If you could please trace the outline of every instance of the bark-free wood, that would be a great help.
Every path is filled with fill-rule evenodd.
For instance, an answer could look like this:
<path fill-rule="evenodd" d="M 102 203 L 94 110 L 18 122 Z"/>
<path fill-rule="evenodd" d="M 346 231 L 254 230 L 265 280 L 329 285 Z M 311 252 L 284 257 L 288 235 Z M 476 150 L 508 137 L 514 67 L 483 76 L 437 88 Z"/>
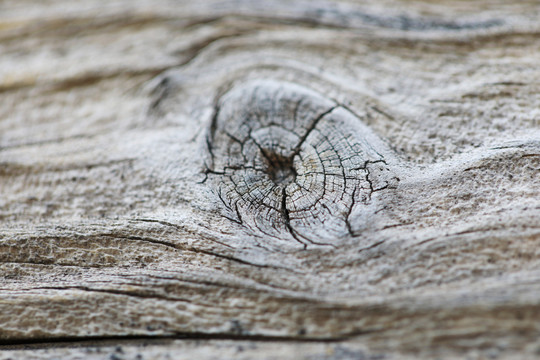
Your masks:
<path fill-rule="evenodd" d="M 539 353 L 540 287 L 540 66 L 539 6 L 537 2 L 450 1 L 315 2 L 121 1 L 109 2 L 19 1 L 0 2 L 0 339 L 5 349 L 0 358 L 160 357 L 213 358 L 319 358 L 527 358 Z M 268 185 L 276 194 L 259 191 Z"/>

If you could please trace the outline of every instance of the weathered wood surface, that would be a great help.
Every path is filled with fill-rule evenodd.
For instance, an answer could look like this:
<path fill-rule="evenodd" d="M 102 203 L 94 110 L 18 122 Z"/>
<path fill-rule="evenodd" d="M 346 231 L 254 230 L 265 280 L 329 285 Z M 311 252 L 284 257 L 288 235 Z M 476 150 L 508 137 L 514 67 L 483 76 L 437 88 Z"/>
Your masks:
<path fill-rule="evenodd" d="M 119 1 L 12 1 L 0 1 L 0 339 L 4 348 L 0 358 L 230 358 L 307 358 L 311 359 L 434 358 L 534 358 L 540 351 L 540 25 L 540 4 L 536 1 L 381 1 L 377 2 Z"/>

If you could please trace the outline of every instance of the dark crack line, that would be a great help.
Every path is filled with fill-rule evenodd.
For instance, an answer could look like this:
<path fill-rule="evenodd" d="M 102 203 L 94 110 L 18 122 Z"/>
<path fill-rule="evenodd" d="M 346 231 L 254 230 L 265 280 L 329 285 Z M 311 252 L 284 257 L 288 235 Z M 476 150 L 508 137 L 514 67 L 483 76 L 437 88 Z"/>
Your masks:
<path fill-rule="evenodd" d="M 141 241 L 158 245 L 162 245 L 175 250 L 183 250 L 182 248 L 172 243 L 160 240 L 145 237 L 131 236 L 124 236 L 112 234 L 104 234 L 101 236 L 113 237 L 111 238 L 129 240 Z"/>
<path fill-rule="evenodd" d="M 274 189 L 279 188 L 283 188 L 277 185 L 273 185 L 266 193 L 262 195 L 262 199 L 255 204 L 251 204 L 255 209 L 260 210 L 261 206 L 265 207 L 271 210 L 279 212 L 280 210 L 264 202 L 263 200 L 270 198 L 269 194 L 273 193 Z"/>
<path fill-rule="evenodd" d="M 376 112 L 390 120 L 394 121 L 397 119 L 391 115 L 380 109 L 376 106 L 371 106 L 371 110 L 372 109 Z M 348 110 L 352 112 L 349 108 Z"/>
<path fill-rule="evenodd" d="M 205 140 L 208 152 L 210 154 L 211 162 L 211 166 L 207 167 L 213 171 L 214 165 L 215 154 L 213 152 L 213 144 L 215 137 L 215 133 L 217 129 L 217 124 L 218 118 L 220 111 L 220 106 L 217 100 L 214 106 L 214 112 L 212 116 L 208 133 Z"/>
<path fill-rule="evenodd" d="M 389 187 L 389 185 L 388 181 L 385 181 L 386 185 L 379 188 L 374 188 L 372 180 L 370 179 L 371 173 L 371 169 L 367 166 L 370 164 L 381 163 L 388 164 L 382 158 L 381 160 L 371 161 L 372 160 L 367 160 L 365 161 L 363 170 L 367 171 L 366 172 L 365 179 L 368 182 L 370 190 L 369 194 L 368 195 L 370 201 L 371 197 L 375 192 L 383 190 Z M 360 170 L 360 168 L 357 169 Z"/>
<path fill-rule="evenodd" d="M 353 168 L 350 170 L 367 170 L 367 166 L 370 164 L 373 164 L 382 163 L 388 166 L 387 162 L 383 159 L 378 159 L 380 160 L 365 160 L 364 165 L 360 167 Z"/>
<path fill-rule="evenodd" d="M 254 292 L 259 293 L 266 293 L 273 296 L 275 290 L 291 292 L 290 288 L 277 286 L 264 282 L 254 281 L 254 285 L 248 286 L 226 282 L 220 282 L 218 281 L 214 282 L 206 280 L 192 279 L 170 276 L 166 276 L 149 274 L 145 274 L 144 277 L 178 283 L 182 285 L 194 285 L 198 287 L 203 286 L 207 286 L 222 289 L 232 289 L 240 291 L 238 292 L 250 293 Z M 298 295 L 300 299 L 309 298 L 309 294 L 301 292 L 294 292 L 294 296 Z M 286 269 L 295 273 L 304 275 L 306 274 L 290 269 Z M 140 278 L 140 276 L 126 275 L 126 277 Z M 290 299 L 295 299 L 292 295 Z M 179 273 L 171 272 L 176 275 Z"/>
<path fill-rule="evenodd" d="M 236 214 L 237 218 L 238 219 L 231 218 L 227 216 L 223 216 L 226 218 L 238 224 L 243 226 L 244 224 L 243 219 L 238 209 L 237 202 L 234 203 L 234 210 L 232 207 L 233 204 L 229 205 L 225 200 L 223 197 L 222 193 L 222 189 L 220 186 L 218 189 L 218 196 L 221 201 L 226 208 L 232 213 Z"/>
<path fill-rule="evenodd" d="M 222 168 L 225 170 L 223 174 L 221 175 L 227 175 L 232 176 L 233 173 L 234 175 L 234 171 L 240 170 L 244 170 L 248 169 L 263 173 L 263 174 L 267 174 L 268 173 L 264 169 L 253 166 L 243 165 L 242 166 L 238 165 L 232 166 L 234 165 L 229 165 Z M 228 170 L 232 170 L 232 172 L 227 171 Z"/>
<path fill-rule="evenodd" d="M 283 238 L 280 237 L 275 234 L 273 234 L 269 232 L 262 227 L 256 222 L 255 223 L 255 227 L 263 234 L 277 240 L 282 241 L 283 241 Z M 263 249 L 267 250 L 269 249 L 265 248 Z"/>
<path fill-rule="evenodd" d="M 369 246 L 359 249 L 358 252 L 359 253 L 369 250 L 373 249 L 385 243 L 387 241 L 385 240 L 381 240 Z"/>
<path fill-rule="evenodd" d="M 381 230 L 385 230 L 387 229 L 399 227 L 404 226 L 411 225 L 415 223 L 413 222 L 407 222 L 403 223 L 400 223 L 387 225 L 381 228 Z"/>
<path fill-rule="evenodd" d="M 443 241 L 455 237 L 477 233 L 488 233 L 492 231 L 501 232 L 504 230 L 515 229 L 519 225 L 514 225 L 507 229 L 505 227 L 497 226 L 490 228 L 483 228 L 464 230 L 459 232 L 449 233 L 439 236 L 431 237 L 420 241 L 405 248 L 406 250 L 411 248 L 420 246 L 433 241 Z M 540 228 L 530 224 L 528 228 L 533 229 Z M 498 234 L 494 236 L 499 236 Z M 493 235 L 489 235 L 492 237 Z"/>
<path fill-rule="evenodd" d="M 202 250 L 198 249 L 200 250 L 195 250 L 198 252 L 220 258 L 228 260 L 234 262 L 259 268 L 269 268 L 274 269 L 285 270 L 291 272 L 295 272 L 295 271 L 289 268 L 278 266 L 259 264 L 253 263 L 245 260 L 230 256 L 221 254 L 206 250 Z"/>
<path fill-rule="evenodd" d="M 156 295 L 145 294 L 133 291 L 124 291 L 116 289 L 106 289 L 92 288 L 85 286 L 67 286 L 63 287 L 55 286 L 44 286 L 42 287 L 38 287 L 28 288 L 24 289 L 29 291 L 36 290 L 52 290 L 61 291 L 78 290 L 86 292 L 104 293 L 110 295 L 125 296 L 144 299 L 152 299 L 168 301 L 175 301 L 188 303 L 192 304 L 194 302 L 190 300 L 182 298 Z"/>
<path fill-rule="evenodd" d="M 272 155 L 267 152 L 267 150 L 262 147 L 250 134 L 250 137 L 253 142 L 259 149 L 261 153 L 271 167 L 274 167 L 279 166 L 273 158 Z M 269 176 L 268 172 L 264 171 L 265 174 Z M 292 155 L 289 159 L 289 161 L 292 161 Z"/>
<path fill-rule="evenodd" d="M 371 175 L 370 169 L 366 166 L 365 170 L 366 170 L 365 180 L 368 182 L 370 191 L 369 190 L 368 198 L 369 196 L 369 200 L 371 200 L 371 197 L 374 191 L 373 183 L 372 182 L 370 178 L 370 173 Z"/>
<path fill-rule="evenodd" d="M 138 218 L 130 220 L 133 221 L 157 223 L 161 225 L 175 228 L 175 229 L 183 231 L 190 234 L 200 234 L 205 235 L 202 233 L 198 233 L 194 230 L 190 231 L 183 226 L 168 222 L 160 220 L 152 219 L 145 219 Z M 234 247 L 221 242 L 215 239 L 213 239 L 208 236 L 204 236 L 204 239 L 221 245 L 228 248 L 234 249 Z M 163 246 L 168 244 L 175 246 L 180 249 L 185 250 L 177 245 L 170 243 L 164 242 Z M 147 238 L 137 238 L 133 240 L 144 240 Z M 154 240 L 152 241 L 157 243 L 161 240 Z M 109 236 L 114 236 L 113 234 Z M 130 237 L 125 237 L 128 238 Z"/>
<path fill-rule="evenodd" d="M 351 196 L 351 203 L 350 207 L 349 207 L 345 218 L 345 222 L 348 232 L 350 236 L 355 237 L 356 235 L 352 229 L 352 227 L 350 221 L 350 217 L 353 209 L 355 205 L 355 197 L 356 195 L 357 187 L 354 187 L 353 192 Z"/>
<path fill-rule="evenodd" d="M 255 334 L 251 335 L 247 334 L 218 333 L 186 332 L 171 332 L 165 335 L 122 335 L 100 336 L 65 337 L 45 338 L 39 338 L 25 339 L 21 338 L 5 339 L 0 339 L 0 350 L 34 350 L 54 348 L 92 347 L 125 345 L 138 344 L 142 342 L 152 344 L 152 343 L 161 344 L 165 341 L 186 340 L 224 340 L 244 342 L 274 342 L 297 343 L 339 343 L 348 340 L 353 337 L 374 332 L 366 330 L 366 331 L 349 335 L 327 336 L 314 337 L 306 336 L 275 336 L 260 334 Z"/>
<path fill-rule="evenodd" d="M 290 223 L 289 211 L 286 206 L 286 202 L 287 198 L 286 189 L 282 188 L 281 212 L 283 217 L 286 228 L 296 241 L 303 245 L 305 251 L 306 247 L 307 249 L 307 244 L 302 241 L 297 237 L 296 232 L 292 227 Z"/>
<path fill-rule="evenodd" d="M 132 221 L 141 222 L 157 223 L 164 226 L 173 227 L 178 230 L 185 230 L 185 228 L 183 226 L 168 222 L 161 220 L 153 219 L 135 218 L 136 219 L 132 219 Z"/>
<path fill-rule="evenodd" d="M 237 201 L 233 203 L 234 207 L 234 210 L 240 224 L 240 225 L 244 226 L 244 221 L 242 216 L 239 210 L 238 205 L 238 201 Z"/>
<path fill-rule="evenodd" d="M 286 227 L 289 232 L 295 240 L 304 245 L 304 250 L 308 249 L 307 248 L 307 244 L 299 239 L 300 236 L 302 238 L 314 245 L 325 246 L 329 246 L 333 248 L 337 248 L 334 244 L 316 242 L 309 238 L 296 231 L 292 226 L 290 222 L 290 216 L 289 211 L 286 206 L 286 200 L 287 196 L 285 187 L 282 190 L 282 206 L 281 211 L 284 221 Z"/>
<path fill-rule="evenodd" d="M 321 172 L 317 171 L 309 171 L 299 176 L 312 175 L 325 175 Z M 330 177 L 334 177 L 340 179 L 344 178 L 343 177 L 341 174 L 331 173 L 326 173 L 326 176 Z M 358 181 L 360 179 L 356 176 L 345 176 L 344 180 L 345 179 L 350 180 L 354 180 Z M 300 186 L 302 185 L 298 184 L 296 185 Z M 305 190 L 305 187 L 301 187 L 304 188 Z"/>
<path fill-rule="evenodd" d="M 264 265 L 253 263 L 228 255 L 222 254 L 208 250 L 191 247 L 184 247 L 181 245 L 177 245 L 153 239 L 136 237 L 132 236 L 129 237 L 117 236 L 109 234 L 104 235 L 115 238 L 131 240 L 142 241 L 159 244 L 174 248 L 176 250 L 193 252 L 194 253 L 208 255 L 214 257 L 220 258 L 246 265 L 263 268 L 271 268 L 280 269 L 284 270 L 291 271 L 291 269 L 283 267 Z M 229 248 L 234 249 L 232 246 L 218 242 L 214 240 L 209 240 L 218 243 Z"/>
<path fill-rule="evenodd" d="M 240 144 L 242 151 L 245 141 L 244 142 L 239 139 L 227 131 L 223 130 L 224 134 L 228 136 L 230 139 L 239 144 Z"/>
<path fill-rule="evenodd" d="M 195 182 L 198 184 L 205 184 L 209 177 L 208 174 L 210 173 L 210 169 L 205 165 L 206 168 L 202 172 L 204 176 L 204 178 L 200 181 Z"/>
<path fill-rule="evenodd" d="M 307 138 L 310 134 L 316 127 L 321 120 L 327 115 L 333 111 L 341 105 L 336 105 L 334 106 L 333 106 L 329 109 L 321 114 L 312 122 L 310 126 L 306 131 L 304 135 L 300 138 L 298 143 L 296 146 L 293 150 L 291 157 L 292 158 L 297 155 L 300 151 L 301 147 Z"/>

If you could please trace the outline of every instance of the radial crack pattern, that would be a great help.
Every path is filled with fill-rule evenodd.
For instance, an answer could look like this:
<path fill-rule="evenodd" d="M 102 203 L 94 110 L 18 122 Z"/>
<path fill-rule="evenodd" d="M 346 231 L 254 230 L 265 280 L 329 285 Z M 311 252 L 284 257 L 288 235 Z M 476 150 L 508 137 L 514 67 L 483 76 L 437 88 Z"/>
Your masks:
<path fill-rule="evenodd" d="M 313 91 L 294 84 L 266 80 L 249 83 L 233 89 L 220 98 L 208 137 L 209 152 L 212 159 L 212 168 L 208 170 L 228 218 L 238 217 L 237 221 L 250 228 L 280 238 L 289 237 L 305 246 L 312 245 L 333 245 L 335 239 L 351 235 L 350 215 L 354 206 L 365 206 L 370 200 L 376 184 L 388 185 L 387 176 L 388 166 L 380 152 L 380 140 L 349 110 Z"/>

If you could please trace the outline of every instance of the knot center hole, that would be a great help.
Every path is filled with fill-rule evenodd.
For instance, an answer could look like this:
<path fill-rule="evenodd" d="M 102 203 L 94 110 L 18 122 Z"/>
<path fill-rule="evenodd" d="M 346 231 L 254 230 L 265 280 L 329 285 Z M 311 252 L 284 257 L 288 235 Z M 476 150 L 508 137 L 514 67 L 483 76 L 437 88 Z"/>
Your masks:
<path fill-rule="evenodd" d="M 273 182 L 277 185 L 285 187 L 296 180 L 296 171 L 293 165 L 293 157 L 286 157 L 282 155 L 276 153 L 272 151 L 263 151 L 264 156 L 266 160 L 266 169 L 267 173 Z"/>

